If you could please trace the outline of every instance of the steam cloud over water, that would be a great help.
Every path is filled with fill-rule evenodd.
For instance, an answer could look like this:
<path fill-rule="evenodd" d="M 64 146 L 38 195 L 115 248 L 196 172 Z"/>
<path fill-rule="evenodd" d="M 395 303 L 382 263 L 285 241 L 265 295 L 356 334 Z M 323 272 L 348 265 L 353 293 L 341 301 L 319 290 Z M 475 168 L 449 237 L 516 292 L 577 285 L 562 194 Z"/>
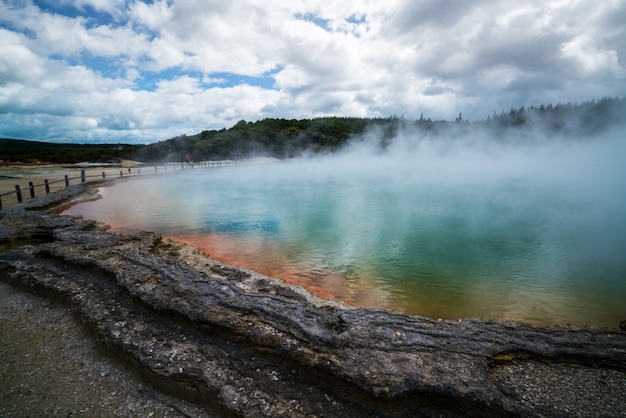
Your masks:
<path fill-rule="evenodd" d="M 265 164 L 247 164 L 215 170 L 188 170 L 184 173 L 142 178 L 103 189 L 103 200 L 75 206 L 70 211 L 111 223 L 119 230 L 149 229 L 188 239 L 202 247 L 204 241 L 210 255 L 221 254 L 229 260 L 251 253 L 245 261 L 280 276 L 297 276 L 303 283 L 355 303 L 444 318 L 481 317 L 565 324 L 615 326 L 626 314 L 622 299 L 626 288 L 626 166 L 622 163 L 626 150 L 623 129 L 615 129 L 593 138 L 532 137 L 500 138 L 468 128 L 465 133 L 435 138 L 405 131 L 390 144 L 381 148 L 375 131 L 337 154 Z"/>

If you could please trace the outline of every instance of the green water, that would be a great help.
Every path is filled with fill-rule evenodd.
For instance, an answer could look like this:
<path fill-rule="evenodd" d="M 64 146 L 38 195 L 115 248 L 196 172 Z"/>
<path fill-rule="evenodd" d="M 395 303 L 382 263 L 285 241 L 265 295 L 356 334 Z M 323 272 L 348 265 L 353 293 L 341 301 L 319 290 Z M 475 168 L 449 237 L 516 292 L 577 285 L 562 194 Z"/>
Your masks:
<path fill-rule="evenodd" d="M 547 170 L 531 166 L 528 159 L 516 166 L 515 160 L 493 161 L 493 165 L 477 169 L 448 158 L 432 161 L 381 158 L 283 162 L 265 165 L 245 165 L 134 179 L 102 190 L 105 199 L 77 206 L 70 211 L 108 222 L 123 230 L 155 230 L 171 236 L 193 234 L 254 242 L 257 248 L 268 248 L 299 268 L 337 272 L 348 291 L 350 302 L 439 318 L 477 317 L 520 320 L 534 323 L 615 326 L 626 317 L 626 229 L 623 180 L 608 169 L 587 158 Z M 308 273 L 307 279 L 322 287 L 327 282 Z M 486 160 L 472 161 L 478 167 Z"/>

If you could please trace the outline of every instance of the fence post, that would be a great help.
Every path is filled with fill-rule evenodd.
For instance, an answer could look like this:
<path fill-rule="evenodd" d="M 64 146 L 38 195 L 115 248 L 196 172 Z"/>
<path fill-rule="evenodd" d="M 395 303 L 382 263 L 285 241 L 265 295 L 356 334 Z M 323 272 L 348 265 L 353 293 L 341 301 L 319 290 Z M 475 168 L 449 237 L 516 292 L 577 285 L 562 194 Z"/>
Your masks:
<path fill-rule="evenodd" d="M 48 179 L 46 179 L 44 180 L 46 193 L 49 194 L 50 192 L 50 188 Z"/>
<path fill-rule="evenodd" d="M 34 185 L 32 181 L 30 183 L 29 181 L 30 197 L 33 198 L 35 197 L 34 186 Z"/>
<path fill-rule="evenodd" d="M 83 168 L 81 171 L 81 182 L 84 183 L 86 182 L 86 176 L 85 171 Z"/>
<path fill-rule="evenodd" d="M 65 175 L 65 186 L 68 187 L 69 187 L 69 176 L 67 175 Z"/>
<path fill-rule="evenodd" d="M 18 203 L 22 203 L 23 199 L 22 198 L 21 190 L 19 185 L 15 185 L 16 192 Z"/>
<path fill-rule="evenodd" d="M 105 179 L 106 178 L 106 174 L 103 170 L 102 174 L 102 178 Z"/>

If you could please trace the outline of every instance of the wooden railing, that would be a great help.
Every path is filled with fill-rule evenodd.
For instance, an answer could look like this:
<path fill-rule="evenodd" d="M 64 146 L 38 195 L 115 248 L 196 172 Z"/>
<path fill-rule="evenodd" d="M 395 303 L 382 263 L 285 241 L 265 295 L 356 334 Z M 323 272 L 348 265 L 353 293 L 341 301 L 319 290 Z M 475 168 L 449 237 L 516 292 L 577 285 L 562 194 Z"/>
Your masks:
<path fill-rule="evenodd" d="M 172 163 L 156 165 L 143 165 L 132 168 L 115 169 L 114 172 L 110 169 L 94 174 L 88 174 L 86 169 L 80 169 L 80 176 L 71 176 L 66 174 L 63 178 L 52 180 L 44 179 L 44 183 L 39 184 L 29 181 L 27 186 L 16 184 L 14 190 L 0 194 L 0 210 L 3 209 L 2 199 L 8 196 L 15 195 L 16 203 L 18 204 L 23 203 L 25 197 L 35 198 L 37 188 L 43 188 L 46 194 L 51 193 L 51 186 L 58 183 L 64 183 L 64 188 L 69 187 L 73 180 L 80 180 L 80 183 L 84 183 L 92 179 L 103 179 L 115 177 L 136 176 L 150 174 L 164 173 L 190 169 L 220 167 L 236 164 L 236 161 L 226 160 L 219 161 L 207 161 L 191 163 Z"/>

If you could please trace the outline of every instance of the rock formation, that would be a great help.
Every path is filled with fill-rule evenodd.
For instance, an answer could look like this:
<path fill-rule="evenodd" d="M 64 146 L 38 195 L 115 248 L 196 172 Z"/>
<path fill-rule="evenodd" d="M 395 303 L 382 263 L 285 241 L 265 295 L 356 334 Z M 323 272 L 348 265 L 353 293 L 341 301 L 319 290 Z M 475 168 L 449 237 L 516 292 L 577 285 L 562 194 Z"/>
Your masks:
<path fill-rule="evenodd" d="M 354 417 L 377 416 L 558 416 L 621 415 L 626 409 L 626 333 L 617 329 L 531 326 L 522 323 L 473 320 L 446 321 L 353 307 L 316 297 L 305 290 L 256 273 L 223 264 L 190 247 L 149 232 L 127 235 L 108 233 L 99 223 L 55 214 L 55 208 L 93 192 L 88 185 L 78 185 L 56 194 L 42 197 L 0 213 L 0 280 L 66 302 L 92 330 L 94 336 L 127 366 L 136 368 L 159 388 L 199 404 L 221 416 L 331 416 Z"/>

